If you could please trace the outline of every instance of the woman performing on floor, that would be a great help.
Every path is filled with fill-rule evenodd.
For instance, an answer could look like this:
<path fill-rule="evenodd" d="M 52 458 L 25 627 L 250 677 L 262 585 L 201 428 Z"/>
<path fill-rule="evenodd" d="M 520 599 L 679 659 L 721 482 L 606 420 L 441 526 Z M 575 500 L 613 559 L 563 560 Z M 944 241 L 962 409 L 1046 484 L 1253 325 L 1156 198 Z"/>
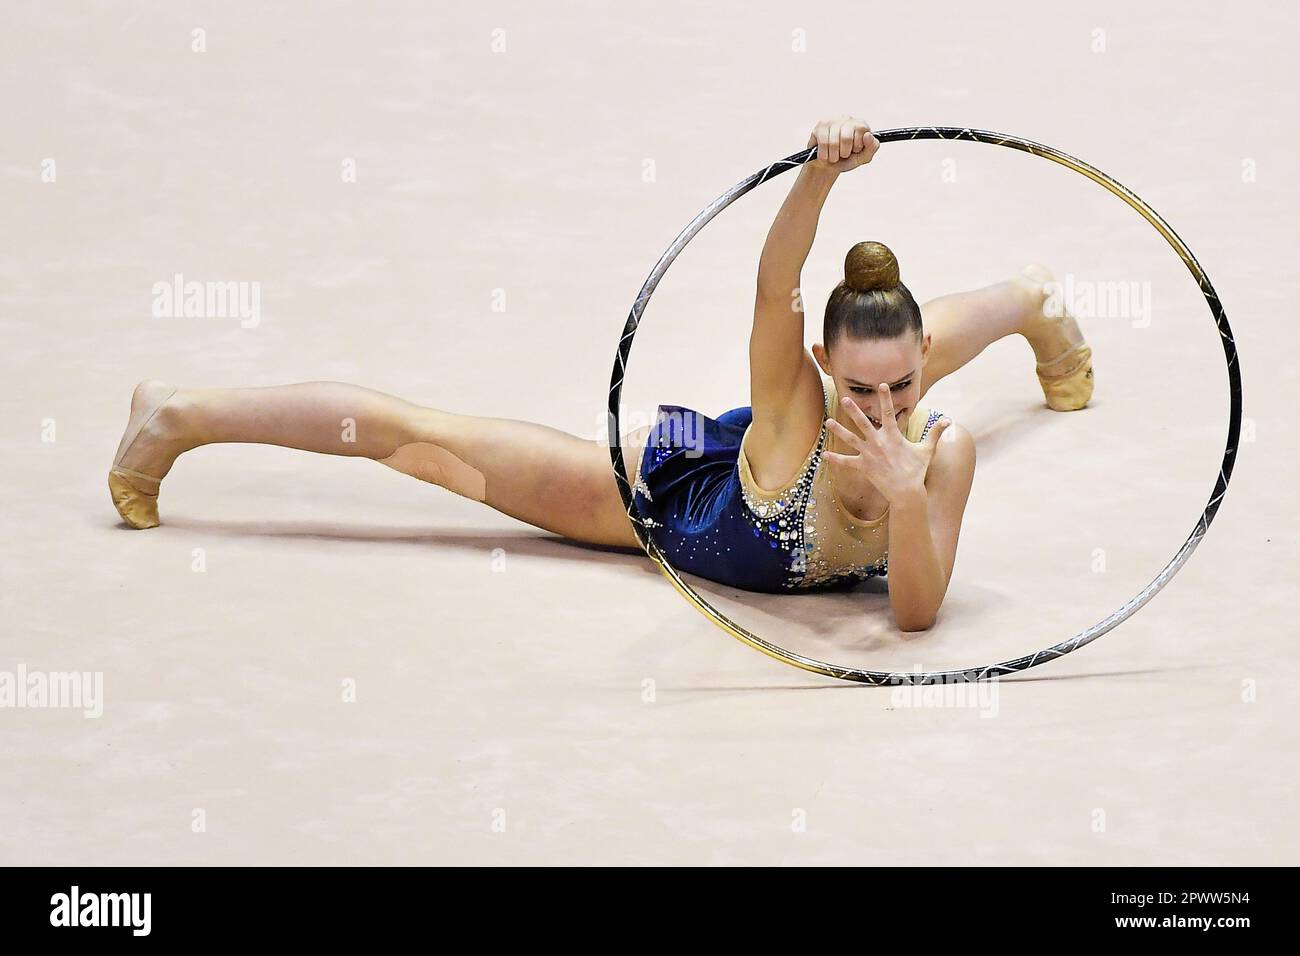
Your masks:
<path fill-rule="evenodd" d="M 897 259 L 883 243 L 861 241 L 847 252 L 844 280 L 829 294 L 821 342 L 806 350 L 799 280 L 824 203 L 838 176 L 869 162 L 880 146 L 863 120 L 846 118 L 818 123 L 808 141 L 818 156 L 803 165 L 769 232 L 760 258 L 749 352 L 751 403 L 713 418 L 680 406 L 660 405 L 657 424 L 625 434 L 621 440 L 636 507 L 658 546 L 677 569 L 742 589 L 771 592 L 839 588 L 885 574 L 895 624 L 907 632 L 932 627 L 947 590 L 975 465 L 975 445 L 968 431 L 920 402 L 930 388 L 1006 335 L 1021 335 L 1031 345 L 1047 406 L 1062 412 L 1084 408 L 1093 393 L 1091 351 L 1069 313 L 1053 305 L 1051 272 L 1037 264 L 986 288 L 942 296 L 919 307 L 901 280 Z M 151 379 L 135 387 L 129 420 L 108 479 L 114 505 L 130 527 L 156 527 L 159 485 L 181 453 L 214 442 L 264 443 L 326 454 L 367 457 L 574 541 L 640 549 L 611 472 L 606 445 L 528 421 L 470 416 L 424 407 L 360 386 L 329 382 L 232 389 L 181 388 Z"/>

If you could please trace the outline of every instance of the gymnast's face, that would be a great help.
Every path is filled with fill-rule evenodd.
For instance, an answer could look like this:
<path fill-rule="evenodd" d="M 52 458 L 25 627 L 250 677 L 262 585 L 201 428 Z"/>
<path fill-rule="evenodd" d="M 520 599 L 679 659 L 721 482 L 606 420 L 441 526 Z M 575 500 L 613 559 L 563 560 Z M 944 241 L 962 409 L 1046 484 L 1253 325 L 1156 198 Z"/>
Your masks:
<path fill-rule="evenodd" d="M 910 331 L 892 339 L 857 339 L 842 335 L 829 351 L 817 345 L 814 352 L 824 371 L 834 380 L 838 397 L 849 397 L 878 428 L 881 423 L 881 399 L 877 387 L 882 383 L 887 383 L 899 429 L 905 431 L 908 419 L 921 398 L 921 373 L 931 344 L 928 332 L 920 340 Z M 856 432 L 856 427 L 842 408 L 832 410 L 834 416 Z"/>

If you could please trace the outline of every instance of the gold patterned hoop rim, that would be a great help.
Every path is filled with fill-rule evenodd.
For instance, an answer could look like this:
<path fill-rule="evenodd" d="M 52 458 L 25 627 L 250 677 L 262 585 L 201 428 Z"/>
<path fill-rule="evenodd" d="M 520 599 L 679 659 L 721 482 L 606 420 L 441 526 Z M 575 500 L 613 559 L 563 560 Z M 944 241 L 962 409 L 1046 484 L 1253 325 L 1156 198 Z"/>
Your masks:
<path fill-rule="evenodd" d="M 1242 386 L 1237 351 L 1226 314 L 1210 280 L 1189 248 L 1154 209 L 1106 173 L 1052 147 L 1004 133 L 958 127 L 907 127 L 872 133 L 881 143 L 929 140 L 966 141 L 1016 149 L 1058 163 L 1102 186 L 1138 212 L 1172 247 L 1199 285 L 1220 334 L 1228 375 L 1230 404 L 1225 451 L 1206 506 L 1177 553 L 1141 591 L 1111 614 L 1070 638 L 1029 655 L 998 663 L 953 670 L 902 672 L 877 671 L 833 664 L 801 655 L 758 636 L 719 611 L 685 581 L 654 542 L 635 505 L 632 488 L 627 481 L 621 444 L 620 399 L 632 343 L 647 305 L 664 274 L 683 249 L 718 213 L 755 187 L 812 159 L 818 150 L 813 146 L 769 165 L 732 187 L 707 206 L 685 227 L 654 266 L 633 303 L 618 344 L 609 390 L 608 413 L 609 444 L 614 475 L 629 519 L 642 548 L 683 597 L 727 633 L 747 645 L 783 663 L 832 678 L 875 685 L 906 685 L 982 681 L 1020 672 L 1071 653 L 1109 632 L 1150 601 L 1185 563 L 1205 535 L 1226 493 L 1239 443 L 1242 413 Z"/>

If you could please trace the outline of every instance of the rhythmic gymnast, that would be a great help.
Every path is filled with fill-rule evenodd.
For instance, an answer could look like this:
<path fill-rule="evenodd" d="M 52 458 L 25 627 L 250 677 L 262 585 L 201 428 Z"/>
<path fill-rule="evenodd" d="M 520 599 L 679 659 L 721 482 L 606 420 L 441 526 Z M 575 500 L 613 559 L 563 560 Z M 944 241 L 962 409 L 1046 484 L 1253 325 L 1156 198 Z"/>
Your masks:
<path fill-rule="evenodd" d="M 1047 307 L 1052 273 L 1037 263 L 997 284 L 916 304 L 892 252 L 879 242 L 858 242 L 846 255 L 845 275 L 826 301 L 821 342 L 806 350 L 799 281 L 823 205 L 838 176 L 870 162 L 880 145 L 860 118 L 819 121 L 808 140 L 818 155 L 803 165 L 770 230 L 760 257 L 749 351 L 751 404 L 712 418 L 682 406 L 660 405 L 656 424 L 622 435 L 621 443 L 638 518 L 677 569 L 742 589 L 771 592 L 836 589 L 885 574 L 895 624 L 906 632 L 932 627 L 952 576 L 960 528 L 974 474 L 976 448 L 968 430 L 919 403 L 932 386 L 1007 335 L 1022 335 L 1034 351 L 1038 379 L 1049 407 L 1060 412 L 1084 408 L 1094 389 L 1091 350 L 1068 311 Z M 181 453 L 213 442 L 252 442 L 375 460 L 558 535 L 599 545 L 641 548 L 612 475 L 607 447 L 537 423 L 453 414 L 351 384 L 316 382 L 258 388 L 190 389 L 148 379 L 134 390 L 129 420 L 108 478 L 112 501 L 133 529 L 156 527 L 159 485 Z"/>

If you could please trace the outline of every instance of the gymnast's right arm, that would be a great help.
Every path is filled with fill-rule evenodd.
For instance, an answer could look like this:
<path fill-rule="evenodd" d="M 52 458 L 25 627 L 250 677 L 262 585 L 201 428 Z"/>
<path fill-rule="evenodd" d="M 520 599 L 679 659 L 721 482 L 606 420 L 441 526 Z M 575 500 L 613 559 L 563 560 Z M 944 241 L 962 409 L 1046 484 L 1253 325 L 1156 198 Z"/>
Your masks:
<path fill-rule="evenodd" d="M 838 175 L 870 161 L 880 146 L 865 121 L 849 117 L 817 123 L 807 145 L 819 147 L 817 156 L 803 165 L 768 234 L 759 262 L 754 319 L 750 342 L 751 405 L 756 425 L 765 430 L 780 430 L 786 412 L 802 403 L 792 402 L 804 376 L 818 409 L 821 405 L 820 381 L 814 361 L 805 349 L 802 306 L 799 293 L 802 268 L 812 245 L 822 207 Z"/>

